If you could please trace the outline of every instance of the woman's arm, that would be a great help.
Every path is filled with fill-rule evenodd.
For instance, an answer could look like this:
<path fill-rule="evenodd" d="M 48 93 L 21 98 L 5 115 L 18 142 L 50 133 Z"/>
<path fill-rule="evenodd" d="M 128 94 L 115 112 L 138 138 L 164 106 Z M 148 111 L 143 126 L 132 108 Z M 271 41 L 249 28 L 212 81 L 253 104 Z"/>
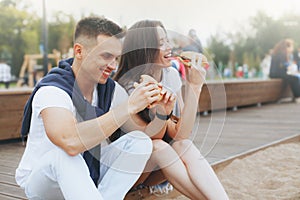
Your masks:
<path fill-rule="evenodd" d="M 190 135 L 194 126 L 198 105 L 198 100 L 200 96 L 201 91 L 201 87 L 194 87 L 187 85 L 185 91 L 185 101 L 183 106 L 183 104 L 182 95 L 180 91 L 178 95 L 179 103 L 179 104 L 182 109 L 181 110 L 181 115 L 177 123 L 173 122 L 172 120 L 168 120 L 167 131 L 170 137 L 174 138 L 175 140 L 184 139 L 188 138 Z"/>
<path fill-rule="evenodd" d="M 187 80 L 185 88 L 185 101 L 183 107 L 182 95 L 180 90 L 178 95 L 179 103 L 181 107 L 181 114 L 180 118 L 176 124 L 170 120 L 168 123 L 167 129 L 168 133 L 172 138 L 176 140 L 185 139 L 189 137 L 192 131 L 195 122 L 199 99 L 203 84 L 204 84 L 205 80 L 206 71 L 201 65 L 201 60 L 203 59 L 198 59 L 198 63 L 195 63 L 195 57 L 192 60 L 191 67 L 186 67 L 186 76 Z M 201 53 L 195 56 L 204 56 Z"/>
<path fill-rule="evenodd" d="M 134 130 L 138 130 L 142 131 L 148 135 L 152 139 L 160 139 L 164 136 L 166 129 L 167 124 L 165 120 L 162 120 L 157 117 L 156 117 L 149 123 L 145 122 L 139 115 L 135 114 L 136 115 L 131 115 L 130 117 L 121 128 L 124 132 L 129 132 Z"/>

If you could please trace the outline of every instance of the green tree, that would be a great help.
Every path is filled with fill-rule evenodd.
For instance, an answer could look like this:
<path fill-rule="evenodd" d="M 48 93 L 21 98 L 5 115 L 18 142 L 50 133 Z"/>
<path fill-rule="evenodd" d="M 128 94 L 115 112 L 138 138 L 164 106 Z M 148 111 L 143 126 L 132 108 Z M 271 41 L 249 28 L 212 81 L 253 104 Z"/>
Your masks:
<path fill-rule="evenodd" d="M 225 39 L 223 39 L 218 35 L 213 35 L 215 36 L 211 36 L 209 41 L 208 42 L 208 51 L 212 53 L 213 55 L 214 62 L 217 64 L 221 63 L 226 64 L 228 63 L 229 59 L 230 52 L 230 48 L 226 43 Z M 224 70 L 219 68 L 221 68 L 221 66 L 220 66 L 218 66 L 219 70 Z"/>
<path fill-rule="evenodd" d="M 48 41 L 49 39 L 48 51 L 50 52 L 54 49 L 58 50 L 59 51 L 63 54 L 67 53 L 70 47 L 72 47 L 73 39 L 73 32 L 76 24 L 75 20 L 72 15 L 68 15 L 62 12 L 56 12 L 54 15 L 54 20 L 48 24 L 48 33 L 49 31 L 48 37 L 49 35 Z"/>
<path fill-rule="evenodd" d="M 34 30 L 36 23 L 36 16 L 29 14 L 26 10 L 26 6 L 22 4 L 21 0 L 4 0 L 0 2 L 0 28 L 1 26 L 0 35 L 0 55 L 7 55 L 5 59 L 12 67 L 12 73 L 16 75 L 18 74 L 23 61 L 23 57 L 26 51 L 34 51 L 35 47 L 34 43 L 37 39 L 37 35 Z"/>

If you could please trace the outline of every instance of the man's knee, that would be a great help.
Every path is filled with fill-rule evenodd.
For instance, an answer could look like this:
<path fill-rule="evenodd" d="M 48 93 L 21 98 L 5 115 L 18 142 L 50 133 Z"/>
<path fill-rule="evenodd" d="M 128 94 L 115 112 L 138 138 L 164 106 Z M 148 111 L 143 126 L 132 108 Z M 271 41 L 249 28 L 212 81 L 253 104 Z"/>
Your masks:
<path fill-rule="evenodd" d="M 140 131 L 133 131 L 123 136 L 124 138 L 125 136 L 127 140 L 130 140 L 130 144 L 129 151 L 133 151 L 134 153 L 141 154 L 151 154 L 152 152 L 152 142 L 151 138 L 144 133 Z"/>
<path fill-rule="evenodd" d="M 72 156 L 68 155 L 65 151 L 59 148 L 55 149 L 56 150 L 51 151 L 48 159 L 52 160 L 51 163 L 53 169 L 57 169 L 56 172 L 56 173 L 60 173 L 62 169 L 64 170 L 68 170 L 84 172 L 84 173 L 89 174 L 89 171 L 87 166 L 82 156 L 80 155 Z"/>

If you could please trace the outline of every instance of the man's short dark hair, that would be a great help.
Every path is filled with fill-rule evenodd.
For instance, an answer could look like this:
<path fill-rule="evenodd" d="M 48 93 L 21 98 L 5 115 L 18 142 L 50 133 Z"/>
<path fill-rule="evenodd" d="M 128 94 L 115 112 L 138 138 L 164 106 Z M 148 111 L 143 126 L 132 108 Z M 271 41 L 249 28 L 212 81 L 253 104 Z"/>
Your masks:
<path fill-rule="evenodd" d="M 114 36 L 118 38 L 122 38 L 123 36 L 123 30 L 115 23 L 103 17 L 88 17 L 80 20 L 77 24 L 75 31 L 74 38 L 74 42 L 77 42 L 78 38 L 82 37 L 82 36 L 89 39 L 96 39 L 98 35 L 102 34 L 105 35 L 110 36 Z"/>

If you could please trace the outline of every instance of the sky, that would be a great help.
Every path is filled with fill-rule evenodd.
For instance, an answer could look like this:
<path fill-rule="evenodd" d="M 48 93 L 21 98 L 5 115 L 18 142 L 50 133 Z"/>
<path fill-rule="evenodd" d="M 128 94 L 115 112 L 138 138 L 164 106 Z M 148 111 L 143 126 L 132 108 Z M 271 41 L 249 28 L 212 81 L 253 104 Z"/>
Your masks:
<path fill-rule="evenodd" d="M 276 19 L 284 14 L 291 12 L 300 14 L 300 0 L 172 0 L 97 0 L 45 0 L 47 11 L 47 17 L 50 21 L 54 11 L 63 11 L 64 13 L 71 14 L 78 20 L 82 16 L 86 16 L 92 13 L 99 15 L 103 15 L 108 18 L 114 21 L 120 25 L 129 27 L 136 21 L 144 19 L 154 19 L 162 21 L 166 29 L 177 32 L 186 36 L 190 28 L 195 29 L 200 40 L 205 44 L 209 36 L 217 32 L 221 34 L 226 32 L 236 32 L 241 25 L 246 24 L 251 16 L 255 16 L 258 11 L 262 11 Z M 31 7 L 32 11 L 42 17 L 42 0 L 25 0 Z"/>

